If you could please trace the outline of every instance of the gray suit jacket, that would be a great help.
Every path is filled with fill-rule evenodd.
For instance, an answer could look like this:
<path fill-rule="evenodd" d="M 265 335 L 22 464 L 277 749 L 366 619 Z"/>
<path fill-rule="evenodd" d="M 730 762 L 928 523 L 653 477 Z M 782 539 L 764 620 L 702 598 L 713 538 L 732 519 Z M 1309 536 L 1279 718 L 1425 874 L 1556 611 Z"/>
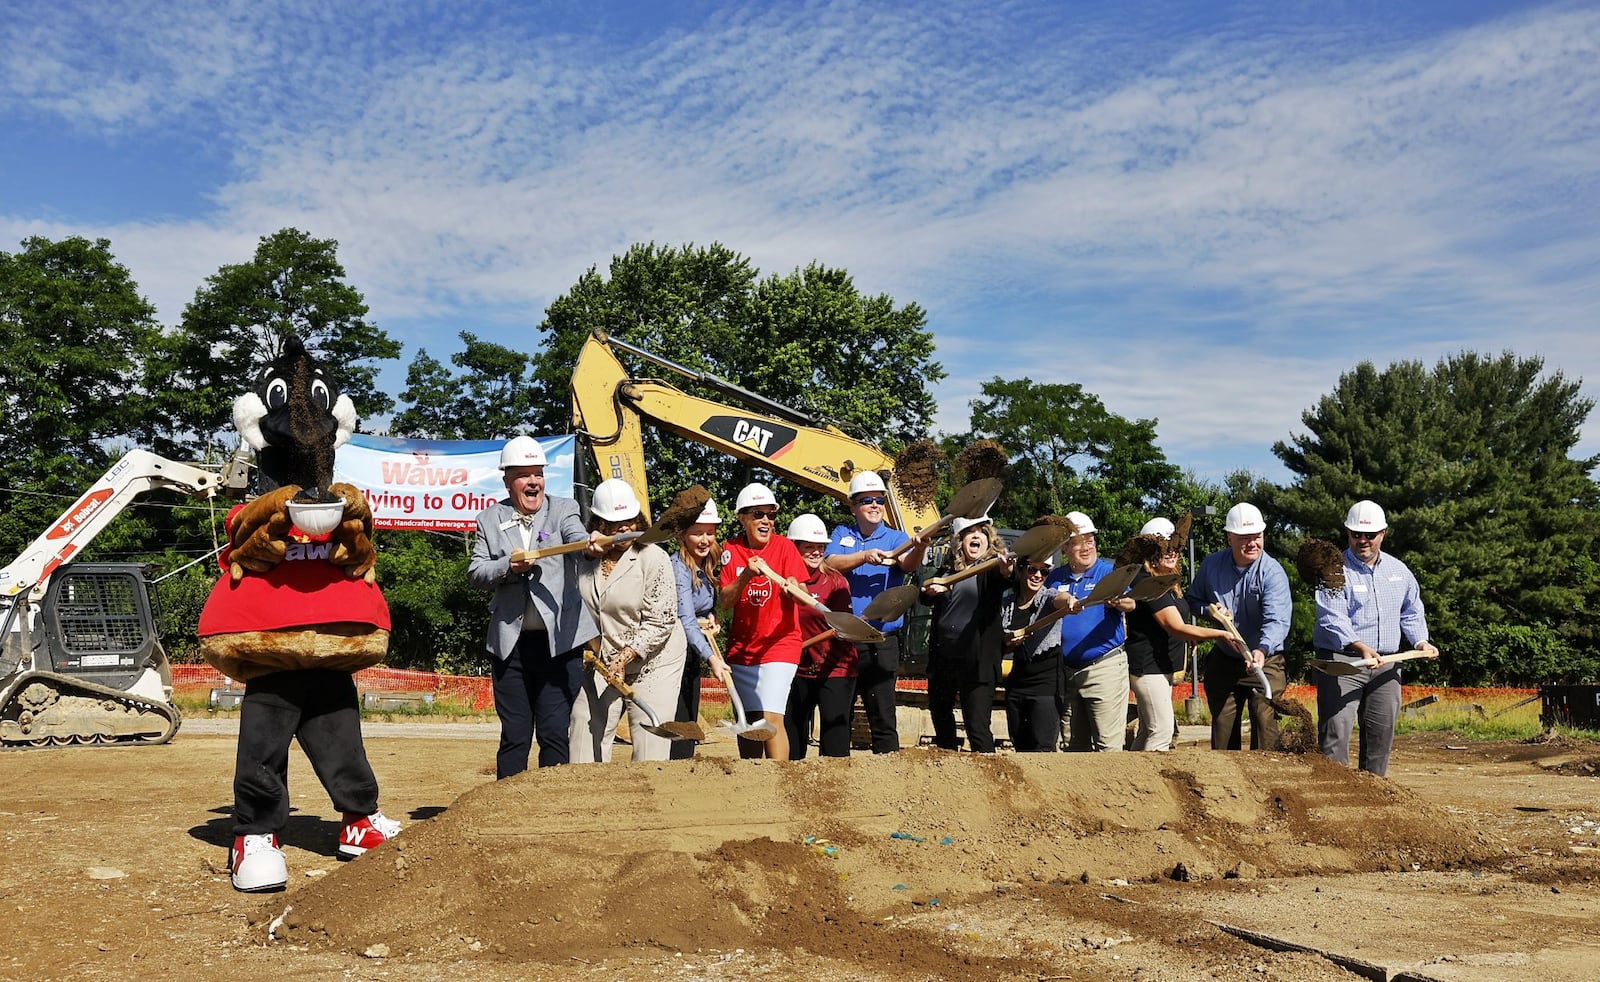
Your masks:
<path fill-rule="evenodd" d="M 518 515 L 507 499 L 490 506 L 480 513 L 467 577 L 473 586 L 493 591 L 486 643 L 487 651 L 500 660 L 508 658 L 519 639 L 527 600 L 530 596 L 546 624 L 552 653 L 563 653 L 577 648 L 598 634 L 596 625 L 579 593 L 579 570 L 592 562 L 580 552 L 540 559 L 529 574 L 510 573 L 510 552 L 522 548 L 520 530 L 500 528 Z M 577 502 L 572 499 L 546 495 L 544 508 L 535 516 L 533 549 L 588 539 Z"/>

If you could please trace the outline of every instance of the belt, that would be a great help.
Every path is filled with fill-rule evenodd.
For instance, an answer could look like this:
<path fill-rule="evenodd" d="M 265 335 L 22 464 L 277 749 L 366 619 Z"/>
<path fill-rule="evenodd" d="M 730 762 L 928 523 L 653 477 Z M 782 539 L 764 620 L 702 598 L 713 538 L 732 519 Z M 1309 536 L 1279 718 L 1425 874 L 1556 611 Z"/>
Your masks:
<path fill-rule="evenodd" d="M 1116 655 L 1125 653 L 1125 645 L 1119 645 L 1103 653 L 1095 658 L 1088 661 L 1073 664 L 1068 667 L 1073 670 L 1078 670 L 1089 667 L 1105 659 Z"/>

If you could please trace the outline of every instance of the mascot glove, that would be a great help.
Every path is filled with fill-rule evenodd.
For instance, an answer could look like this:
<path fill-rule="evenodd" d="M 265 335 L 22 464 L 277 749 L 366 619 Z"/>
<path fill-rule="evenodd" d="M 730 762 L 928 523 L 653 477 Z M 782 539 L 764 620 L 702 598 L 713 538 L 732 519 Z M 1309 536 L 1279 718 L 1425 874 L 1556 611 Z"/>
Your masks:
<path fill-rule="evenodd" d="M 345 568 L 351 578 L 362 578 L 369 584 L 375 583 L 375 547 L 372 541 L 372 514 L 369 503 L 360 491 L 347 483 L 333 484 L 329 490 L 344 501 L 344 517 L 333 533 L 334 547 L 328 561 Z"/>
<path fill-rule="evenodd" d="M 269 571 L 282 561 L 286 552 L 287 540 L 292 523 L 287 514 L 286 503 L 300 491 L 298 487 L 289 485 L 260 496 L 243 506 L 236 514 L 229 530 L 230 545 L 229 568 L 232 581 L 239 581 L 246 570 L 261 573 Z"/>

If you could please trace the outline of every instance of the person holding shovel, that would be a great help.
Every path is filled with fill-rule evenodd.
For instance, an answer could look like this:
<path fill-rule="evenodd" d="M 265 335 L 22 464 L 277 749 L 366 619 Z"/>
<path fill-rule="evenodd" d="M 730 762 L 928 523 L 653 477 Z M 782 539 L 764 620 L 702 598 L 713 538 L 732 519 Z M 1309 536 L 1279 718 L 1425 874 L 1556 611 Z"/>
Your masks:
<path fill-rule="evenodd" d="M 1017 752 L 1055 752 L 1058 746 L 1062 713 L 1062 662 L 1060 626 L 1058 622 L 1049 628 L 1035 631 L 1006 646 L 1011 658 L 1011 670 L 1004 680 L 1005 692 L 1004 706 L 1011 742 Z M 1002 629 L 1014 633 L 1052 612 L 1055 591 L 1043 586 L 1051 568 L 1048 562 L 1025 561 L 1016 568 L 1012 585 L 1003 596 L 1001 608 Z"/>
<path fill-rule="evenodd" d="M 1077 530 L 1065 546 L 1065 563 L 1052 571 L 1045 583 L 1069 599 L 1068 608 L 1073 613 L 1062 621 L 1061 635 L 1064 669 L 1063 724 L 1068 752 L 1123 750 L 1129 691 L 1128 661 L 1125 650 L 1124 614 L 1135 606 L 1133 601 L 1123 596 L 1077 609 L 1100 581 L 1113 572 L 1113 563 L 1098 556 L 1096 525 L 1084 512 L 1072 511 L 1065 516 Z"/>
<path fill-rule="evenodd" d="M 569 763 L 569 715 L 582 685 L 581 649 L 598 631 L 578 592 L 578 574 L 583 560 L 575 553 L 528 560 L 519 555 L 545 546 L 589 540 L 591 558 L 603 551 L 586 530 L 576 500 L 545 494 L 546 455 L 537 440 L 524 434 L 506 442 L 499 462 L 508 496 L 479 513 L 467 575 L 472 586 L 493 591 L 486 643 L 492 662 L 494 706 L 502 727 L 496 762 L 497 780 L 526 771 L 536 732 L 539 768 Z"/>
<path fill-rule="evenodd" d="M 776 733 L 762 742 L 739 737 L 740 757 L 787 760 L 791 752 L 783 718 L 800 657 L 801 640 L 797 606 L 784 587 L 787 582 L 798 587 L 809 574 L 796 548 L 787 538 L 776 533 L 777 501 L 770 488 L 755 482 L 739 491 L 735 506 L 742 533 L 726 543 L 721 554 L 719 604 L 734 611 L 726 660 L 747 715 L 771 723 Z"/>
<path fill-rule="evenodd" d="M 579 591 L 598 627 L 599 657 L 609 670 L 633 687 L 635 698 L 628 706 L 633 761 L 668 760 L 671 741 L 646 729 L 653 722 L 638 703 L 652 707 L 673 705 L 680 689 L 686 656 L 686 639 L 677 615 L 677 592 L 669 557 L 658 545 L 625 541 L 612 543 L 598 563 L 586 564 L 579 577 Z M 609 762 L 616 731 L 623 709 L 623 696 L 594 669 L 585 672 L 582 693 L 572 708 L 569 739 L 572 763 Z M 644 530 L 647 524 L 631 484 L 614 477 L 596 485 L 591 501 L 590 528 L 606 538 Z"/>
<path fill-rule="evenodd" d="M 892 552 L 912 541 L 906 533 L 886 525 L 888 490 L 882 478 L 873 471 L 856 472 L 849 486 L 850 510 L 855 522 L 834 528 L 826 552 L 827 564 L 844 575 L 850 584 L 853 613 L 860 617 L 869 603 L 885 590 L 899 586 L 922 564 L 929 543 L 919 540 L 899 556 L 891 558 Z M 877 754 L 899 750 L 895 689 L 901 650 L 900 639 L 905 620 L 904 614 L 888 620 L 867 621 L 886 636 L 882 642 L 857 645 L 859 666 L 855 689 L 870 724 L 872 752 Z"/>
<path fill-rule="evenodd" d="M 803 638 L 801 659 L 788 702 L 786 717 L 791 759 L 797 760 L 805 758 L 813 715 L 819 716 L 819 756 L 849 757 L 851 740 L 851 719 L 857 675 L 856 645 L 838 636 L 820 611 L 810 606 L 799 609 L 799 621 Z M 844 576 L 825 564 L 824 554 L 831 537 L 821 517 L 808 513 L 797 516 L 788 527 L 787 537 L 794 543 L 809 573 L 803 585 L 813 598 L 831 610 L 849 613 L 852 609 L 850 587 Z"/>
<path fill-rule="evenodd" d="M 1348 766 L 1351 729 L 1359 716 L 1359 770 L 1386 777 L 1401 700 L 1400 664 L 1384 664 L 1379 658 L 1399 652 L 1407 644 L 1436 658 L 1439 652 L 1428 640 L 1428 629 L 1417 579 L 1403 562 L 1382 551 L 1388 526 L 1384 511 L 1375 501 L 1360 500 L 1349 509 L 1345 521 L 1349 546 L 1343 551 L 1343 587 L 1337 590 L 1319 586 L 1315 591 L 1316 623 L 1312 639 L 1319 658 L 1362 667 L 1351 675 L 1316 672 L 1319 747 L 1324 756 Z"/>
<path fill-rule="evenodd" d="M 959 573 L 993 561 L 985 571 L 948 584 L 930 583 L 922 588 L 923 599 L 933 608 L 928 673 L 928 696 L 935 746 L 958 751 L 962 742 L 956 731 L 954 708 L 959 700 L 968 744 L 974 752 L 991 753 L 995 750 L 991 719 L 996 688 L 1001 674 L 1004 638 L 1001 620 L 1001 601 L 1014 565 L 987 516 L 977 519 L 955 518 L 952 528 L 955 545 L 949 565 L 940 575 Z"/>
<path fill-rule="evenodd" d="M 1251 721 L 1251 749 L 1278 750 L 1281 740 L 1276 712 L 1261 685 L 1263 677 L 1275 695 L 1281 692 L 1287 677 L 1283 651 L 1290 625 L 1292 599 L 1287 575 L 1279 562 L 1266 554 L 1263 543 L 1266 524 L 1260 510 L 1250 503 L 1238 503 L 1226 513 L 1224 525 L 1228 546 L 1207 556 L 1200 564 L 1185 597 L 1192 608 L 1203 611 L 1214 604 L 1224 609 L 1234 622 L 1249 651 L 1244 657 L 1231 645 L 1213 644 L 1204 668 L 1204 683 L 1212 719 L 1211 749 L 1236 751 L 1242 748 L 1242 707 L 1247 701 Z"/>
<path fill-rule="evenodd" d="M 714 639 L 721 629 L 716 612 L 717 574 L 715 562 L 717 529 L 720 519 L 714 501 L 708 501 L 696 521 L 679 533 L 677 550 L 672 557 L 672 568 L 676 585 L 678 618 L 684 631 L 689 652 L 674 719 L 683 723 L 697 723 L 699 719 L 702 665 L 710 664 L 714 677 L 722 678 L 728 669 L 714 645 Z M 672 741 L 670 759 L 692 759 L 696 745 L 689 741 Z"/>

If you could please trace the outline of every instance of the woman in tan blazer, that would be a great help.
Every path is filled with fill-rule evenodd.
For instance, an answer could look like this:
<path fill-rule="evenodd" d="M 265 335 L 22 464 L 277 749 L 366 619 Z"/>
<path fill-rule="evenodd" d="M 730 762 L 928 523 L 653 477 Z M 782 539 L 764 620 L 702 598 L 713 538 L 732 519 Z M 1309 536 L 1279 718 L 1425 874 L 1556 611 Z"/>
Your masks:
<path fill-rule="evenodd" d="M 579 574 L 579 593 L 600 628 L 600 657 L 636 689 L 636 696 L 663 720 L 672 719 L 683 674 L 687 643 L 677 612 L 676 586 L 668 554 L 657 546 L 620 543 Z M 593 669 L 586 669 L 581 692 L 573 708 L 569 735 L 572 763 L 608 762 L 624 701 Z M 619 479 L 609 479 L 596 487 L 591 504 L 590 529 L 609 535 L 644 529 L 640 505 L 630 485 Z M 669 759 L 670 741 L 645 731 L 646 717 L 635 705 L 628 706 L 633 761 L 663 761 Z"/>

